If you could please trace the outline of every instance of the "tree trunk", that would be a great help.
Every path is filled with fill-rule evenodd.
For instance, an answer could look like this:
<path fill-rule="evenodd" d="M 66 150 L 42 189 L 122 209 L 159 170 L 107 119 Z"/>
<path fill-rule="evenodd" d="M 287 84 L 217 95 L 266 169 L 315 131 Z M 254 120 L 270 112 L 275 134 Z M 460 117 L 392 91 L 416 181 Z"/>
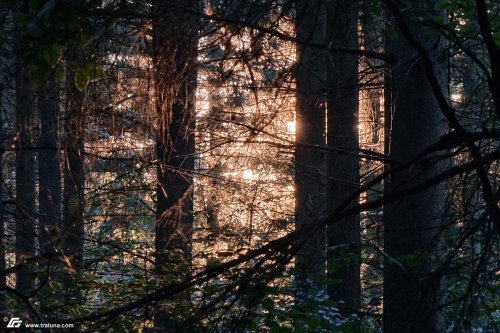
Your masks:
<path fill-rule="evenodd" d="M 432 274 L 438 263 L 440 246 L 439 236 L 445 194 L 443 185 L 438 185 L 424 192 L 404 198 L 384 207 L 384 237 L 385 251 L 388 255 L 384 267 L 384 333 L 423 332 L 442 332 L 442 320 L 439 314 L 441 278 Z M 398 65 L 393 68 L 390 87 L 392 98 L 392 132 L 390 144 L 390 168 L 406 163 L 415 157 L 420 151 L 434 143 L 445 133 L 445 122 L 435 98 L 426 78 L 422 62 L 414 50 L 401 36 L 401 32 L 397 28 L 398 36 L 388 41 L 386 48 L 398 61 Z M 402 190 L 423 182 L 442 170 L 443 162 L 428 162 L 415 165 L 401 172 L 392 175 L 386 184 L 385 192 L 389 194 L 393 191 Z M 435 69 L 435 74 L 441 83 L 443 91 L 446 91 L 447 69 L 447 59 L 445 49 L 437 37 L 428 35 L 414 23 L 409 23 L 412 33 L 428 51 L 432 58 Z M 427 16 L 432 9 L 431 4 L 425 14 Z"/>
<path fill-rule="evenodd" d="M 16 199 L 15 201 L 17 210 L 16 215 L 15 231 L 16 237 L 16 263 L 22 262 L 26 259 L 35 255 L 35 176 L 34 169 L 35 163 L 33 150 L 32 127 L 32 117 L 34 109 L 34 96 L 31 83 L 27 73 L 23 65 L 22 54 L 24 46 L 18 33 L 16 44 L 16 72 L 15 76 L 16 92 Z M 16 289 L 20 292 L 26 294 L 33 290 L 34 284 L 34 271 L 28 264 L 16 271 Z"/>
<path fill-rule="evenodd" d="M 3 193 L 3 185 L 4 181 L 3 174 L 3 157 L 4 152 L 3 141 L 0 144 L 0 271 L 4 271 L 7 267 L 6 266 L 6 246 L 5 241 L 6 237 L 5 232 L 4 218 Z M 7 308 L 5 293 L 1 292 L 0 295 L 0 312 L 3 313 Z M 2 275 L 0 278 L 0 288 L 6 286 L 6 276 Z M 0 135 L 4 135 L 2 134 L 3 124 L 0 119 Z"/>
<path fill-rule="evenodd" d="M 54 255 L 59 247 L 61 218 L 62 209 L 61 200 L 62 193 L 59 149 L 58 140 L 59 94 L 59 84 L 55 78 L 50 78 L 45 84 L 38 89 L 38 111 L 40 127 L 40 133 L 38 141 L 39 194 L 39 246 L 41 254 Z M 40 280 L 40 288 L 45 288 L 40 295 L 40 305 L 46 310 L 50 310 L 51 302 L 57 295 L 50 288 L 50 283 L 61 268 L 60 259 L 53 256 L 47 258 L 47 261 L 41 265 L 43 277 Z"/>
<path fill-rule="evenodd" d="M 61 220 L 61 178 L 59 154 L 58 138 L 59 96 L 59 86 L 57 81 L 52 77 L 45 85 L 39 88 L 38 93 L 38 106 L 40 123 L 39 150 L 39 200 L 40 250 L 43 253 L 54 253 L 56 248 Z"/>
<path fill-rule="evenodd" d="M 4 110 L 3 106 L 4 106 L 5 79 L 3 75 L 0 75 L 0 105 L 2 106 L 0 110 L 0 271 L 6 270 L 6 240 L 4 220 L 3 187 L 4 183 L 3 170 L 3 158 L 5 150 L 3 145 L 4 131 L 3 114 Z M 5 310 L 7 310 L 6 298 L 3 292 L 0 295 L 0 313 L 4 313 Z M 6 286 L 6 276 L 1 274 L 0 279 L 0 288 Z M 1 26 L 4 29 L 4 23 L 2 19 Z M 1 65 L 2 73 L 4 68 Z"/>
<path fill-rule="evenodd" d="M 157 130 L 156 146 L 158 162 L 157 167 L 157 189 L 156 236 L 155 241 L 157 271 L 166 281 L 181 280 L 189 276 L 191 268 L 191 249 L 193 222 L 193 207 L 192 194 L 195 145 L 194 141 L 196 74 L 198 27 L 197 19 L 186 11 L 199 8 L 200 4 L 198 0 L 180 1 L 155 1 L 153 8 L 156 15 L 153 21 L 153 52 L 155 87 L 156 92 Z M 155 317 L 155 325 L 161 332 L 175 332 L 179 322 L 178 304 L 190 301 L 190 294 L 187 292 L 177 296 L 157 309 Z"/>
<path fill-rule="evenodd" d="M 357 56 L 339 52 L 333 52 L 327 64 L 328 79 L 327 142 L 328 147 L 333 149 L 328 151 L 327 158 L 327 210 L 330 215 L 350 196 L 358 190 L 360 185 L 359 160 L 358 154 L 359 148 L 358 117 L 358 65 Z M 328 293 L 332 300 L 340 302 L 339 307 L 344 310 L 359 309 L 360 305 L 360 215 L 356 214 L 337 222 L 327 228 L 328 246 Z M 338 0 L 330 2 L 327 10 L 328 18 L 328 35 L 330 43 L 353 49 L 358 47 L 357 27 L 358 23 L 358 7 L 356 1 L 347 1 Z M 348 206 L 357 205 L 359 197 L 353 202 Z"/>
<path fill-rule="evenodd" d="M 84 185 L 85 181 L 84 158 L 84 140 L 85 118 L 83 110 L 84 93 L 79 90 L 75 84 L 75 73 L 72 66 L 81 66 L 80 49 L 70 47 L 66 54 L 66 96 L 64 129 L 66 136 L 64 146 L 64 163 L 63 167 L 64 177 L 63 206 L 62 245 L 62 249 L 66 257 L 70 259 L 67 268 L 68 273 L 64 279 L 65 288 L 70 291 L 75 300 L 79 298 L 79 292 L 75 289 L 73 284 L 77 280 L 76 275 L 81 268 L 83 262 L 84 244 L 83 240 L 84 234 L 84 222 L 83 218 L 84 202 Z"/>
<path fill-rule="evenodd" d="M 317 222 L 325 216 L 325 189 L 326 176 L 324 151 L 320 150 L 317 146 L 325 146 L 325 103 L 324 82 L 325 54 L 319 49 L 303 44 L 298 44 L 297 49 L 298 63 L 295 74 L 296 84 L 296 139 L 295 162 L 295 192 L 296 200 L 295 217 L 296 229 L 300 229 Z M 326 271 L 326 242 L 324 229 L 317 233 L 308 237 L 296 259 L 296 277 L 298 293 L 306 292 L 315 285 L 321 289 Z M 314 42 L 322 42 L 325 31 L 325 12 L 321 1 L 317 0 L 312 1 L 296 0 L 296 31 L 297 39 Z"/>

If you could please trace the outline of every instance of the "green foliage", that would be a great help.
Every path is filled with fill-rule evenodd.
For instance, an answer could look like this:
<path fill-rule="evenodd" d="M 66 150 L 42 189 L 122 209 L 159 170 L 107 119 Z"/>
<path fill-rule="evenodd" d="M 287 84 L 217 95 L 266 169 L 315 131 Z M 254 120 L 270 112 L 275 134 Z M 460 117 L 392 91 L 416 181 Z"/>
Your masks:
<path fill-rule="evenodd" d="M 87 84 L 93 80 L 96 80 L 104 77 L 105 74 L 102 68 L 98 64 L 92 63 L 88 63 L 82 67 L 77 70 L 75 74 L 75 85 L 79 90 L 83 91 Z"/>
<path fill-rule="evenodd" d="M 248 329 L 252 332 L 287 332 L 302 333 L 312 332 L 365 333 L 372 333 L 379 332 L 380 328 L 379 324 L 367 318 L 360 319 L 356 316 L 344 317 L 339 313 L 335 303 L 324 299 L 310 299 L 298 305 L 288 305 L 287 309 L 280 306 L 276 297 L 269 296 L 260 303 L 260 312 L 255 314 L 255 316 L 250 323 Z"/>
<path fill-rule="evenodd" d="M 49 76 L 54 75 L 61 79 L 63 75 L 62 62 L 63 54 L 66 49 L 74 47 L 81 48 L 93 41 L 102 38 L 108 30 L 112 28 L 118 19 L 138 13 L 138 6 L 125 1 L 121 1 L 104 4 L 99 0 L 81 1 L 73 1 L 57 0 L 41 1 L 29 1 L 29 8 L 25 11 L 16 15 L 15 20 L 21 38 L 21 42 L 23 46 L 22 53 L 25 63 L 30 72 L 32 80 L 37 84 L 43 83 Z M 82 90 L 89 81 L 104 77 L 103 70 L 96 64 L 86 60 L 85 64 L 72 64 L 77 67 L 75 81 L 77 88 Z"/>

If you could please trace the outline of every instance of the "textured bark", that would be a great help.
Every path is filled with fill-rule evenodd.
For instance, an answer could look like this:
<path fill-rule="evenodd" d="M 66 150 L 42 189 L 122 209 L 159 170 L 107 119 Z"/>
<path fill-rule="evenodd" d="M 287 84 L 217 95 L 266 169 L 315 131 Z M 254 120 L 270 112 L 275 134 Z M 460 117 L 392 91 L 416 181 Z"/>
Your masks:
<path fill-rule="evenodd" d="M 327 210 L 330 215 L 349 197 L 359 189 L 359 158 L 357 154 L 359 147 L 358 120 L 358 61 L 355 55 L 338 52 L 332 52 L 327 65 L 329 91 L 328 95 L 327 124 L 327 146 L 335 149 L 329 151 L 327 155 Z M 328 293 L 331 299 L 340 303 L 340 307 L 346 310 L 360 308 L 360 215 L 356 214 L 348 217 L 328 227 L 327 231 L 328 243 Z M 328 17 L 328 35 L 331 45 L 340 45 L 356 50 L 358 43 L 357 27 L 358 23 L 358 7 L 356 1 L 335 0 L 329 2 L 327 11 Z M 349 205 L 356 205 L 355 201 Z"/>
<path fill-rule="evenodd" d="M 5 241 L 6 237 L 5 232 L 4 218 L 3 191 L 4 187 L 3 166 L 3 156 L 5 151 L 3 143 L 4 131 L 3 116 L 3 107 L 0 111 L 0 271 L 6 270 L 6 246 Z M 5 84 L 3 74 L 0 78 L 0 105 L 4 105 L 5 88 Z M 0 292 L 0 312 L 7 310 L 6 298 L 4 294 Z M 0 278 L 0 287 L 6 286 L 6 276 L 2 275 Z M 4 26 L 3 19 L 0 24 L 3 29 Z"/>
<path fill-rule="evenodd" d="M 179 1 L 155 1 L 153 8 L 156 15 L 153 21 L 153 53 L 156 97 L 157 125 L 156 145 L 158 162 L 157 167 L 157 200 L 155 249 L 157 271 L 168 280 L 181 280 L 190 275 L 191 265 L 191 257 L 193 218 L 192 212 L 193 208 L 192 194 L 194 161 L 194 135 L 197 49 L 198 25 L 197 19 L 186 11 L 200 8 L 199 0 Z M 155 317 L 155 325 L 158 330 L 164 332 L 175 332 L 179 322 L 174 311 L 176 306 L 184 302 L 189 302 L 190 296 L 186 291 L 167 302 L 164 307 L 158 308 Z"/>
<path fill-rule="evenodd" d="M 2 168 L 0 168 L 0 271 L 4 271 L 6 268 L 6 263 L 5 228 L 3 216 L 4 216 L 3 197 L 3 186 L 4 180 L 3 175 Z M 5 294 L 1 293 L 0 296 L 0 311 L 3 313 L 7 308 L 6 299 Z M 0 143 L 0 167 L 3 163 L 3 158 L 4 150 L 3 145 L 4 144 Z M 6 276 L 2 275 L 0 278 L 0 288 L 6 286 Z M 0 120 L 0 135 L 3 135 L 1 130 L 3 125 Z"/>
<path fill-rule="evenodd" d="M 57 245 L 61 220 L 61 177 L 58 140 L 59 90 L 58 82 L 52 78 L 43 86 L 38 89 L 38 109 L 40 124 L 40 134 L 38 142 L 39 148 L 39 220 L 40 232 L 39 237 L 41 253 L 53 253 Z"/>
<path fill-rule="evenodd" d="M 38 89 L 38 111 L 40 130 L 38 141 L 38 160 L 39 182 L 38 202 L 39 242 L 40 254 L 55 254 L 59 246 L 62 208 L 62 194 L 60 160 L 58 138 L 59 92 L 59 84 L 54 78 L 50 78 L 47 82 Z M 61 269 L 60 260 L 54 256 L 49 256 L 46 263 L 41 264 L 43 277 L 39 279 L 39 288 L 43 288 L 39 295 L 40 305 L 45 311 L 50 310 L 51 303 L 56 297 L 61 296 L 59 292 L 55 293 L 50 288 L 46 288 L 54 280 Z"/>
<path fill-rule="evenodd" d="M 32 126 L 32 119 L 34 108 L 34 96 L 31 83 L 27 73 L 23 66 L 22 59 L 23 45 L 19 34 L 16 41 L 16 73 L 15 77 L 16 91 L 16 196 L 15 204 L 17 209 L 15 225 L 16 241 L 16 263 L 22 262 L 26 259 L 35 255 L 35 176 L 34 169 L 35 163 L 33 149 L 33 139 L 31 130 Z M 34 273 L 32 267 L 27 265 L 16 272 L 16 289 L 22 293 L 27 293 L 33 289 L 34 285 Z"/>
<path fill-rule="evenodd" d="M 438 185 L 424 192 L 405 198 L 384 207 L 385 252 L 391 259 L 386 260 L 384 268 L 384 333 L 423 332 L 443 332 L 443 324 L 439 312 L 441 278 L 431 275 L 438 262 L 440 244 L 439 233 L 444 203 L 444 186 Z M 414 50 L 400 35 L 388 41 L 387 50 L 400 62 L 393 69 L 389 87 L 392 97 L 392 132 L 390 144 L 390 163 L 391 167 L 408 162 L 419 152 L 438 140 L 445 133 L 445 125 L 442 114 L 426 78 L 422 62 Z M 417 164 L 402 172 L 392 175 L 385 185 L 385 193 L 404 189 L 426 181 L 442 169 L 442 163 L 435 162 Z M 446 91 L 447 67 L 446 50 L 436 37 L 428 35 L 414 23 L 409 23 L 412 33 L 428 51 L 432 58 L 435 68 L 435 74 L 440 81 L 443 91 Z"/>
<path fill-rule="evenodd" d="M 382 60 L 370 57 L 361 57 L 358 68 L 362 73 L 362 81 L 360 77 L 360 85 L 365 85 L 360 88 L 359 99 L 359 110 L 358 114 L 360 146 L 383 152 L 384 150 L 384 138 L 383 89 L 383 74 L 382 70 L 385 64 Z M 362 0 L 360 5 L 360 26 L 361 30 L 359 38 L 362 49 L 371 52 L 384 53 L 382 41 L 385 22 L 383 18 L 373 13 L 373 4 L 368 0 Z M 370 167 L 361 166 L 361 174 Z"/>
<path fill-rule="evenodd" d="M 74 48 L 70 48 L 66 53 L 66 59 L 67 63 L 66 72 L 66 94 L 64 130 L 66 135 L 64 145 L 63 175 L 64 179 L 63 204 L 62 243 L 62 249 L 69 261 L 66 260 L 68 274 L 63 281 L 68 290 L 73 290 L 74 284 L 83 261 L 84 245 L 83 239 L 84 235 L 84 222 L 83 218 L 84 202 L 84 185 L 85 181 L 84 158 L 84 139 L 85 119 L 83 107 L 84 93 L 77 89 L 75 82 L 75 73 L 72 67 L 83 65 L 80 63 L 81 55 L 81 50 Z M 76 290 L 72 296 L 79 298 L 78 293 Z"/>
<path fill-rule="evenodd" d="M 300 43 L 297 47 L 298 64 L 295 72 L 296 86 L 296 120 L 295 181 L 296 200 L 295 217 L 296 228 L 300 229 L 318 221 L 325 216 L 325 197 L 326 183 L 325 156 L 324 151 L 318 149 L 313 146 L 325 146 L 325 103 L 324 82 L 325 54 L 320 50 Z M 311 279 L 317 283 L 325 278 L 326 268 L 326 238 L 323 230 L 310 236 L 296 258 L 297 279 L 299 291 L 307 291 L 307 280 Z M 296 33 L 298 39 L 313 42 L 319 42 L 323 40 L 325 31 L 324 7 L 322 1 L 316 0 L 312 1 L 296 0 Z"/>

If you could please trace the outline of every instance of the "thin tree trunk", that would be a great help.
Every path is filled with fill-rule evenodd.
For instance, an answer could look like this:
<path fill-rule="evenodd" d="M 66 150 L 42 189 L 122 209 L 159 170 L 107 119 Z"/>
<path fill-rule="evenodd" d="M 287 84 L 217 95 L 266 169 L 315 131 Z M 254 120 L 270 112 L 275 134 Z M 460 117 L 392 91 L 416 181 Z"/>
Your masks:
<path fill-rule="evenodd" d="M 359 149 L 358 116 L 358 65 L 357 56 L 339 52 L 333 52 L 327 64 L 329 90 L 328 97 L 327 146 L 335 149 L 328 152 L 327 157 L 328 180 L 327 187 L 327 212 L 332 213 L 350 196 L 358 190 L 360 185 L 359 158 L 357 153 Z M 328 293 L 331 299 L 340 303 L 339 307 L 344 310 L 356 309 L 360 308 L 360 215 L 356 214 L 346 218 L 328 227 L 327 231 L 328 239 Z M 328 3 L 328 37 L 332 45 L 341 45 L 355 50 L 358 46 L 358 36 L 357 32 L 358 18 L 358 7 L 356 1 L 335 0 Z M 349 204 L 356 205 L 357 201 Z"/>
<path fill-rule="evenodd" d="M 422 193 L 405 198 L 384 207 L 384 237 L 385 251 L 390 259 L 386 260 L 384 267 L 384 333 L 427 332 L 443 332 L 442 319 L 439 314 L 441 278 L 432 274 L 438 264 L 440 247 L 439 234 L 445 194 L 443 185 L 438 185 Z M 412 47 L 401 37 L 394 37 L 385 48 L 398 60 L 398 65 L 393 68 L 389 86 L 392 96 L 392 135 L 390 139 L 390 166 L 393 167 L 407 162 L 414 158 L 420 151 L 434 143 L 445 133 L 445 123 L 438 105 L 426 78 L 422 62 Z M 385 193 L 412 187 L 417 183 L 422 183 L 442 170 L 443 162 L 421 163 L 399 173 L 392 175 L 385 185 Z M 436 37 L 428 35 L 414 23 L 409 23 L 413 34 L 428 51 L 434 63 L 435 74 L 440 81 L 443 91 L 447 91 L 446 87 L 447 73 L 447 61 L 446 50 Z M 428 10 L 426 16 L 432 9 L 432 4 Z"/>
<path fill-rule="evenodd" d="M 153 51 L 156 98 L 156 109 L 158 119 L 156 145 L 158 162 L 157 167 L 157 201 L 155 246 L 156 250 L 156 264 L 158 273 L 167 280 L 181 280 L 190 275 L 193 220 L 193 205 L 192 196 L 194 160 L 194 138 L 197 48 L 198 24 L 197 19 L 184 10 L 199 8 L 199 0 L 179 1 L 155 1 L 153 8 L 156 15 L 153 21 Z M 155 327 L 162 332 L 175 332 L 179 322 L 179 311 L 174 312 L 179 305 L 190 300 L 190 293 L 187 292 L 177 296 L 157 309 L 155 317 Z"/>
<path fill-rule="evenodd" d="M 374 150 L 381 153 L 385 153 L 385 133 L 384 76 L 384 61 L 369 57 L 363 57 L 358 67 L 364 77 L 359 79 L 361 85 L 359 96 L 359 109 L 358 114 L 360 147 Z M 369 0 L 361 0 L 361 7 L 361 45 L 364 50 L 380 53 L 384 53 L 383 37 L 385 23 L 384 16 L 374 12 L 373 3 Z M 374 244 L 379 248 L 383 248 L 382 216 L 378 215 L 380 211 L 367 212 L 367 216 L 361 219 L 362 235 L 362 242 L 367 241 Z M 374 249 L 367 252 L 373 254 L 375 260 L 378 264 L 362 273 L 361 278 L 367 283 L 362 283 L 366 289 L 370 289 L 378 293 L 382 294 L 382 287 L 376 280 L 368 278 L 376 271 L 383 266 L 383 257 L 380 252 Z M 364 165 L 360 165 L 360 175 L 369 175 L 362 181 L 367 182 L 380 173 L 369 174 L 376 167 L 371 161 Z M 364 193 L 367 201 L 378 199 L 383 192 L 383 184 L 379 183 L 376 187 Z M 386 164 L 381 164 L 381 172 Z M 375 222 L 371 228 L 367 226 Z"/>
<path fill-rule="evenodd" d="M 22 54 L 22 49 L 23 45 L 18 34 L 16 44 L 16 73 L 15 77 L 16 89 L 16 201 L 15 199 L 17 209 L 16 216 L 16 263 L 22 262 L 26 259 L 35 255 L 35 176 L 34 169 L 35 163 L 33 150 L 32 127 L 32 117 L 34 109 L 34 96 L 31 83 L 27 73 L 23 65 Z M 29 265 L 25 265 L 16 272 L 16 289 L 22 293 L 28 293 L 33 290 L 34 284 L 34 271 Z"/>
<path fill-rule="evenodd" d="M 325 54 L 320 50 L 300 43 L 297 47 L 298 65 L 295 72 L 296 86 L 296 125 L 295 176 L 296 206 L 295 210 L 296 228 L 301 229 L 318 221 L 325 216 L 325 190 L 326 176 L 324 151 L 313 146 L 325 146 L 325 103 L 324 82 Z M 298 294 L 303 292 L 307 295 L 311 287 L 321 289 L 326 272 L 326 239 L 324 230 L 308 237 L 296 259 L 296 277 Z M 324 39 L 325 27 L 324 7 L 322 1 L 316 0 L 312 1 L 296 0 L 296 34 L 298 39 L 314 42 L 320 42 Z"/>

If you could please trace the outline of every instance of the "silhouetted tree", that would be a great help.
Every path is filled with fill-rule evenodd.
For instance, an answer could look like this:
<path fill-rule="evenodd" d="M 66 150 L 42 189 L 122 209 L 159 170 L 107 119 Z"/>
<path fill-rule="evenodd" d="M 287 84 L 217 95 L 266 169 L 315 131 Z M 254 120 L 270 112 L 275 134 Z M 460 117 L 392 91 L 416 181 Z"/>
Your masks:
<path fill-rule="evenodd" d="M 194 133 L 198 20 L 190 11 L 199 9 L 200 5 L 198 0 L 188 1 L 153 1 L 153 56 L 156 114 L 157 189 L 156 194 L 156 230 L 155 243 L 157 272 L 167 279 L 179 280 L 189 276 L 191 268 L 191 248 L 193 224 L 192 200 L 194 157 Z M 175 304 L 168 309 L 158 309 L 155 316 L 155 326 L 160 330 L 167 332 L 175 332 L 178 321 L 179 311 L 175 312 Z M 174 298 L 173 302 L 187 302 L 191 299 L 187 292 Z"/>
<path fill-rule="evenodd" d="M 445 199 L 445 184 L 439 184 L 425 191 L 399 200 L 384 207 L 384 249 L 387 255 L 384 266 L 384 333 L 415 332 L 440 332 L 444 329 L 439 307 L 441 299 L 441 276 L 433 274 L 438 266 L 442 247 L 442 227 Z M 387 40 L 386 51 L 398 60 L 398 65 L 392 68 L 390 89 L 392 98 L 392 130 L 390 142 L 390 169 L 409 163 L 425 148 L 438 141 L 445 132 L 445 121 L 433 89 L 429 83 L 423 60 L 402 30 L 408 29 L 410 34 L 428 53 L 432 60 L 435 75 L 443 91 L 447 91 L 447 56 L 443 41 L 438 37 L 430 35 L 414 20 L 422 9 L 426 14 L 433 11 L 433 3 L 426 3 L 421 9 L 413 8 L 410 21 L 405 19 L 407 26 L 402 27 L 400 20 L 396 25 L 396 36 Z M 411 187 L 428 180 L 443 170 L 444 163 L 437 155 L 435 160 L 431 159 L 391 175 L 385 185 L 386 195 Z"/>
<path fill-rule="evenodd" d="M 297 67 L 295 72 L 296 88 L 296 135 L 295 162 L 295 180 L 296 202 L 295 221 L 297 229 L 316 223 L 325 216 L 325 178 L 326 174 L 325 161 L 325 152 L 317 148 L 325 145 L 325 94 L 324 90 L 325 70 L 325 55 L 324 50 L 305 44 L 297 44 Z M 324 230 L 307 238 L 296 260 L 296 264 L 299 293 L 307 292 L 309 279 L 320 286 L 324 283 L 326 268 L 326 243 Z M 296 4 L 296 35 L 298 39 L 310 42 L 321 42 L 325 35 L 325 8 L 321 1 L 306 1 L 298 0 Z"/>
<path fill-rule="evenodd" d="M 25 51 L 22 32 L 18 28 L 15 45 L 15 64 L 16 68 L 15 81 L 15 87 L 16 99 L 15 103 L 16 111 L 16 198 L 16 263 L 22 263 L 25 259 L 35 256 L 35 237 L 36 233 L 35 214 L 35 164 L 33 146 L 33 118 L 35 106 L 33 88 L 24 63 L 25 61 L 23 55 Z M 22 293 L 27 294 L 33 290 L 35 277 L 32 267 L 25 265 L 16 271 L 16 289 Z M 19 13 L 26 14 L 28 10 L 27 1 L 22 1 L 19 5 Z"/>
<path fill-rule="evenodd" d="M 358 114 L 358 88 L 359 84 L 358 75 L 358 62 L 357 55 L 340 52 L 332 52 L 326 65 L 328 74 L 328 103 L 327 144 L 330 149 L 327 155 L 328 184 L 327 189 L 327 206 L 330 214 L 348 198 L 359 191 L 360 176 Z M 328 241 L 328 293 L 333 300 L 341 302 L 340 308 L 359 310 L 360 304 L 360 221 L 359 214 L 353 214 L 348 217 L 332 225 L 327 227 Z M 328 1 L 328 42 L 334 46 L 342 46 L 356 51 L 358 45 L 358 5 L 356 1 L 340 1 Z M 351 203 L 359 202 L 359 195 Z"/>

